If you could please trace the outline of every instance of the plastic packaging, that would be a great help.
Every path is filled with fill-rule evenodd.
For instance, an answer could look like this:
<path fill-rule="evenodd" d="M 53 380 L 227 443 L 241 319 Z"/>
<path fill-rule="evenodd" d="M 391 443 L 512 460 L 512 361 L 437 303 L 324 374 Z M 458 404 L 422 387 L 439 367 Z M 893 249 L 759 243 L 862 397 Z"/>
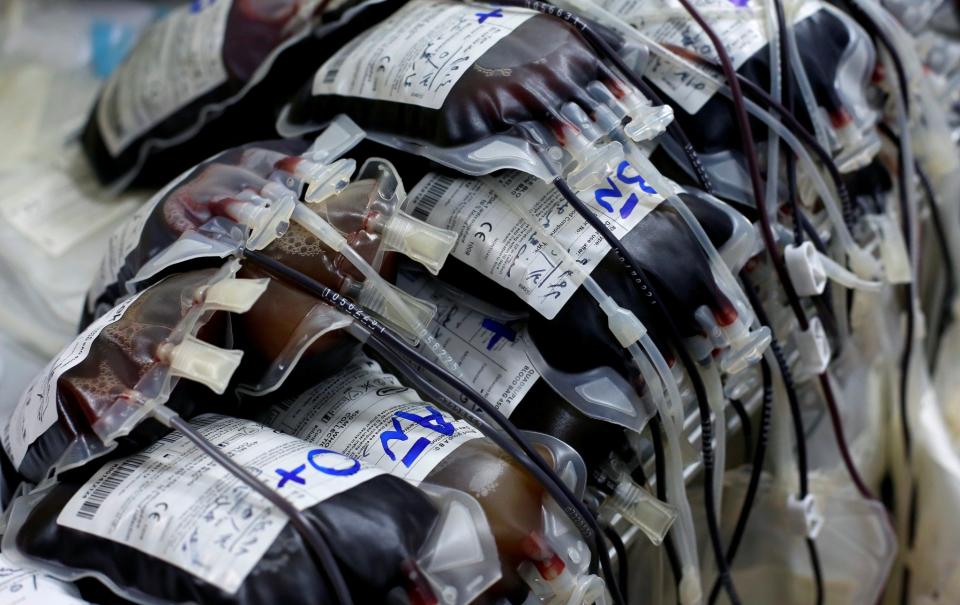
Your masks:
<path fill-rule="evenodd" d="M 93 577 L 118 594 L 137 600 L 162 603 L 272 603 L 283 594 L 294 600 L 307 593 L 315 603 L 333 602 L 330 589 L 296 533 L 279 511 L 271 508 L 175 431 L 140 453 L 108 463 L 85 484 L 77 481 L 49 484 L 14 502 L 4 546 L 17 561 L 29 562 L 64 578 Z M 469 589 L 465 581 L 485 572 L 496 577 L 496 558 L 489 532 L 475 500 L 449 490 L 432 489 L 430 495 L 347 456 L 312 445 L 253 422 L 208 414 L 191 421 L 208 439 L 223 441 L 221 448 L 306 512 L 322 529 L 357 603 L 388 603 L 392 599 Z M 126 511 L 142 508 L 151 514 L 131 517 Z M 131 531 L 116 531 L 115 522 Z"/>
<path fill-rule="evenodd" d="M 35 483 L 49 476 L 83 464 L 114 449 L 118 439 L 132 432 L 154 407 L 170 404 L 176 406 L 179 398 L 171 395 L 182 378 L 223 394 L 243 352 L 219 347 L 230 345 L 223 311 L 242 313 L 249 310 L 266 288 L 267 280 L 244 280 L 235 278 L 240 263 L 230 261 L 218 270 L 206 270 L 169 277 L 142 293 L 128 298 L 92 324 L 55 358 L 27 389 L 3 431 L 3 447 L 20 474 Z"/>

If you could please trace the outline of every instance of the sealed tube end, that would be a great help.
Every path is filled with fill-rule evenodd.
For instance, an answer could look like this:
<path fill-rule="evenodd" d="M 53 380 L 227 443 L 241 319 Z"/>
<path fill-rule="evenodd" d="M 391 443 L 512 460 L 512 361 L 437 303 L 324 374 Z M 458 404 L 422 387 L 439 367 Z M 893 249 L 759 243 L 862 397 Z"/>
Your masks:
<path fill-rule="evenodd" d="M 177 345 L 162 344 L 157 355 L 169 364 L 171 375 L 185 378 L 203 384 L 218 394 L 223 394 L 234 372 L 240 364 L 243 352 L 238 350 L 227 350 L 211 345 L 192 336 L 188 336 Z"/>
<path fill-rule="evenodd" d="M 396 212 L 388 221 L 383 231 L 383 247 L 398 252 L 422 265 L 433 275 L 437 275 L 456 242 L 457 236 L 455 232 L 434 226 L 415 218 L 404 212 Z"/>
<path fill-rule="evenodd" d="M 681 573 L 681 579 L 678 592 L 679 602 L 683 605 L 701 605 L 703 601 L 703 593 L 700 583 L 701 581 L 699 571 L 690 566 L 685 566 Z"/>
<path fill-rule="evenodd" d="M 232 279 L 222 280 L 210 286 L 202 288 L 198 293 L 198 298 L 208 309 L 226 311 L 239 314 L 246 313 L 266 290 L 269 283 L 269 277 L 259 279 Z"/>
<path fill-rule="evenodd" d="M 329 165 L 316 164 L 312 162 L 301 162 L 303 167 L 298 166 L 297 176 L 307 183 L 307 188 L 303 199 L 308 203 L 319 203 L 332 196 L 340 193 L 349 183 L 351 177 L 356 169 L 356 162 L 352 159 L 341 159 Z"/>

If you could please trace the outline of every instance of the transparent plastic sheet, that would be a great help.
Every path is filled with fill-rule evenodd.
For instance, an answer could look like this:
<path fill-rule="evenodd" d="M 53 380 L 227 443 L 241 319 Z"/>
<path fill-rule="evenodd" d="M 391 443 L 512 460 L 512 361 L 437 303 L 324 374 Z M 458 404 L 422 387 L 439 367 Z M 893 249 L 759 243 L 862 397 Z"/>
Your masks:
<path fill-rule="evenodd" d="M 836 482 L 811 476 L 810 490 L 823 523 L 815 537 L 823 573 L 825 604 L 864 605 L 874 604 L 882 591 L 896 552 L 896 540 L 888 523 L 886 510 L 880 503 L 866 500 Z M 815 595 L 806 542 L 807 525 L 802 511 L 787 504 L 793 494 L 768 476 L 763 476 L 743 540 L 730 570 L 744 603 L 773 603 L 797 604 L 813 602 Z M 741 502 L 749 479 L 747 472 L 728 472 L 725 479 L 727 496 L 730 502 Z M 722 527 L 731 532 L 740 508 L 731 506 L 724 511 Z"/>
<path fill-rule="evenodd" d="M 545 598 L 565 598 L 587 579 L 585 566 L 589 561 L 589 549 L 566 519 L 546 512 L 549 498 L 533 477 L 463 421 L 448 417 L 365 356 L 357 356 L 339 372 L 293 398 L 287 399 L 265 410 L 260 418 L 268 425 L 298 437 L 352 455 L 363 455 L 366 461 L 414 484 L 424 482 L 463 491 L 477 498 L 491 528 L 501 563 L 500 581 L 495 586 L 481 586 L 486 598 L 520 598 L 531 589 Z M 549 457 L 559 473 L 568 475 L 573 489 L 583 489 L 587 470 L 578 455 L 561 441 L 543 435 L 533 441 Z"/>
<path fill-rule="evenodd" d="M 251 116 L 272 116 L 280 99 L 286 99 L 302 79 L 301 66 L 324 54 L 326 45 L 342 35 L 341 30 L 356 27 L 352 19 L 369 13 L 373 18 L 391 5 L 387 2 L 369 1 L 351 11 L 342 11 L 349 2 L 322 3 L 316 0 L 291 0 L 263 5 L 247 0 L 236 0 L 214 4 L 185 6 L 169 13 L 145 32 L 136 48 L 104 86 L 82 134 L 85 150 L 103 182 L 121 186 L 131 181 L 162 182 L 222 147 L 274 135 L 269 119 L 251 120 Z M 150 95 L 155 87 L 163 93 Z"/>
<path fill-rule="evenodd" d="M 243 352 L 218 348 L 230 344 L 225 314 L 216 315 L 218 310 L 241 314 L 249 309 L 265 289 L 267 280 L 245 280 L 234 277 L 240 266 L 234 260 L 218 270 L 208 270 L 173 276 L 126 300 L 83 333 L 41 372 L 25 393 L 3 432 L 4 449 L 21 475 L 35 483 L 47 477 L 84 464 L 116 448 L 116 440 L 129 434 L 157 406 L 180 403 L 171 394 L 182 378 L 207 386 L 216 393 L 223 393 Z"/>
<path fill-rule="evenodd" d="M 112 477 L 117 481 L 94 510 L 85 506 L 90 494 L 79 480 L 47 484 L 18 499 L 13 506 L 3 548 L 17 561 L 35 565 L 65 579 L 92 577 L 120 595 L 144 603 L 273 603 L 281 596 L 297 601 L 306 593 L 316 602 L 328 602 L 333 595 L 302 542 L 283 516 L 226 474 L 191 444 L 181 442 L 176 432 L 140 453 L 108 463 L 90 482 Z M 423 491 L 343 455 L 267 429 L 256 423 L 207 414 L 191 422 L 199 431 L 232 438 L 226 453 L 239 460 L 258 448 L 264 451 L 245 464 L 259 471 L 261 478 L 300 507 L 324 531 L 356 602 L 377 603 L 414 594 L 460 597 L 442 601 L 458 605 L 471 588 L 469 582 L 495 574 L 497 560 L 488 528 L 476 501 L 462 493 L 430 486 Z M 176 476 L 196 465 L 206 469 L 181 496 L 206 513 L 166 520 L 170 532 L 153 544 L 126 543 L 137 538 L 103 535 L 109 529 L 92 525 L 96 517 L 131 506 L 163 503 L 165 498 L 187 486 Z M 181 548 L 192 552 L 191 535 L 232 532 L 231 519 L 246 529 L 247 542 L 209 541 L 200 546 L 207 554 L 179 555 Z M 273 466 L 292 463 L 301 458 L 312 465 L 302 488 L 277 479 Z M 233 562 L 225 573 L 215 573 L 217 560 Z M 174 504 L 153 507 L 161 521 Z M 138 524 L 139 520 L 121 516 L 120 522 Z M 225 509 L 218 502 L 224 498 L 234 505 Z M 80 514 L 93 512 L 89 519 Z"/>

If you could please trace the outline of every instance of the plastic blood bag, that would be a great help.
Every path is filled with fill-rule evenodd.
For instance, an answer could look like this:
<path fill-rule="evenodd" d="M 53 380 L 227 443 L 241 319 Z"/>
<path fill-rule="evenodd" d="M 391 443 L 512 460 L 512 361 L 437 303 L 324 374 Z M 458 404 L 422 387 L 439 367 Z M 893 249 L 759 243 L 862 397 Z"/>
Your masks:
<path fill-rule="evenodd" d="M 344 159 L 327 166 L 289 155 L 266 146 L 237 148 L 221 155 L 172 183 L 138 216 L 114 235 L 108 255 L 88 296 L 87 315 L 88 319 L 124 291 L 136 291 L 173 267 L 218 262 L 219 258 L 241 252 L 243 248 L 263 249 L 302 272 L 360 304 L 408 334 L 418 335 L 415 326 L 423 323 L 433 310 L 395 289 L 377 270 L 391 277 L 394 251 L 406 254 L 436 269 L 443 263 L 453 235 L 415 220 L 401 211 L 402 183 L 387 162 L 369 161 L 361 170 L 363 178 L 349 184 L 355 163 Z M 300 184 L 313 204 L 298 202 Z"/>
<path fill-rule="evenodd" d="M 269 121 L 281 99 L 286 98 L 306 75 L 302 66 L 324 48 L 321 40 L 347 24 L 338 20 L 327 24 L 320 35 L 312 34 L 323 18 L 319 13 L 328 3 L 312 0 L 281 0 L 267 3 L 248 0 L 228 0 L 194 4 L 176 9 L 148 29 L 130 55 L 105 84 L 82 135 L 83 146 L 100 179 L 105 182 L 138 178 L 140 182 L 162 182 L 225 147 L 275 135 Z"/>
<path fill-rule="evenodd" d="M 412 151 L 475 175 L 503 168 L 517 168 L 546 179 L 564 174 L 578 185 L 601 179 L 618 155 L 617 146 L 602 141 L 603 135 L 595 125 L 585 128 L 568 116 L 592 115 L 600 107 L 632 122 L 629 129 L 639 137 L 659 132 L 670 117 L 669 109 L 651 108 L 648 101 L 612 73 L 573 27 L 560 20 L 524 9 L 426 0 L 416 0 L 357 37 L 327 61 L 282 114 L 278 129 L 284 136 L 314 130 L 340 112 L 350 116 L 376 141 Z M 596 100 L 588 90 L 592 83 L 604 89 L 608 98 Z M 393 58 L 389 66 L 376 63 L 385 55 Z"/>
<path fill-rule="evenodd" d="M 168 404 L 176 408 L 181 377 L 222 394 L 240 361 L 242 352 L 220 348 L 230 343 L 224 311 L 242 313 L 249 309 L 265 290 L 267 280 L 236 279 L 237 262 L 229 262 L 218 270 L 208 270 L 172 276 L 144 291 L 126 299 L 89 326 L 51 362 L 26 390 L 3 431 L 3 447 L 16 470 L 34 484 L 51 475 L 78 466 L 113 449 L 117 439 L 132 432 L 154 408 Z"/>
<path fill-rule="evenodd" d="M 529 322 L 531 336 L 552 366 L 565 371 L 585 371 L 599 365 L 620 368 L 625 376 L 626 353 L 607 328 L 608 320 L 591 295 L 584 291 L 582 273 L 588 273 L 605 293 L 634 313 L 651 333 L 656 343 L 666 343 L 659 333 L 659 323 L 612 251 L 554 190 L 518 172 L 495 177 L 457 178 L 430 173 L 411 192 L 408 203 L 413 215 L 460 234 L 451 256 L 439 277 L 479 298 L 512 308 L 518 307 L 506 290 L 519 297 L 531 311 Z M 614 217 L 616 233 L 648 275 L 671 308 L 684 336 L 695 337 L 704 330 L 695 313 L 702 307 L 710 309 L 716 325 L 728 326 L 739 316 L 737 310 L 718 285 L 710 262 L 683 219 L 667 205 L 641 201 L 630 189 L 637 176 L 625 169 L 620 180 L 596 190 L 596 198 L 604 203 L 636 205 L 639 221 Z M 732 233 L 735 226 L 727 217 L 704 209 L 703 214 L 712 219 L 717 238 Z M 522 203 L 540 222 L 539 227 L 553 235 L 554 242 L 545 239 L 531 224 L 532 218 L 514 209 Z M 581 342 L 590 352 L 573 357 L 567 353 L 566 342 Z M 493 288 L 487 280 L 477 281 L 478 272 L 502 288 Z M 706 206 L 693 197 L 694 206 Z"/>
<path fill-rule="evenodd" d="M 78 480 L 51 484 L 15 501 L 3 548 L 18 559 L 65 577 L 92 576 L 126 598 L 173 603 L 276 603 L 277 599 L 300 600 L 308 593 L 312 603 L 335 603 L 330 587 L 300 538 L 281 512 L 241 483 L 178 432 L 174 432 L 139 453 L 107 463 L 86 482 Z M 495 580 L 496 555 L 489 547 L 489 532 L 475 502 L 451 492 L 435 497 L 350 457 L 292 437 L 250 421 L 210 414 L 195 418 L 190 424 L 231 458 L 247 468 L 306 514 L 323 532 L 356 603 L 385 603 L 433 591 L 422 575 L 432 573 L 430 557 L 444 557 L 444 549 L 471 548 L 484 560 L 473 566 L 471 579 L 490 573 Z M 442 590 L 452 575 L 441 570 L 431 576 Z"/>
<path fill-rule="evenodd" d="M 487 599 L 508 598 L 512 603 L 522 599 L 534 587 L 524 582 L 526 568 L 536 568 L 536 583 L 549 587 L 540 597 L 551 602 L 561 602 L 585 580 L 586 545 L 578 541 L 569 551 L 550 530 L 555 524 L 564 525 L 551 509 L 544 488 L 534 478 L 466 423 L 446 415 L 391 375 L 384 373 L 376 362 L 359 355 L 340 372 L 298 395 L 272 407 L 261 416 L 268 425 L 310 441 L 364 457 L 368 462 L 415 483 L 423 481 L 464 491 L 477 498 L 491 526 L 501 563 L 502 580 L 484 595 Z M 669 526 L 670 511 L 665 507 L 660 511 Z M 561 534 L 575 535 L 574 528 L 566 528 Z"/>

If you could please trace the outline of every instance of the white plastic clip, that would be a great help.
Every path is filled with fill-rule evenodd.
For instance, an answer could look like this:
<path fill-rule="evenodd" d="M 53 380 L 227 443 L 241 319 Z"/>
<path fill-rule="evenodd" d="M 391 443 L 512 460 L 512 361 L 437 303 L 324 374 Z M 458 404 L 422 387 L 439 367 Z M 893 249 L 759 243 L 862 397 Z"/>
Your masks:
<path fill-rule="evenodd" d="M 798 246 L 794 245 L 788 245 L 785 250 L 784 256 L 790 277 L 799 296 L 812 296 L 822 294 L 826 286 L 827 277 L 847 288 L 871 291 L 879 290 L 883 286 L 882 282 L 865 280 L 819 252 L 810 241 L 806 241 Z"/>
<path fill-rule="evenodd" d="M 817 505 L 815 497 L 812 493 L 808 493 L 802 500 L 792 493 L 787 498 L 786 507 L 789 525 L 797 534 L 802 535 L 812 540 L 816 538 L 823 526 L 824 519 Z"/>
<path fill-rule="evenodd" d="M 243 351 L 222 349 L 191 336 L 188 336 L 176 346 L 166 342 L 159 347 L 158 356 L 168 363 L 171 375 L 185 378 L 205 385 L 218 394 L 223 394 L 242 358 Z"/>
<path fill-rule="evenodd" d="M 811 242 L 806 241 L 798 246 L 794 245 L 787 245 L 784 251 L 784 258 L 792 284 L 798 295 L 803 296 L 815 296 L 823 293 L 826 287 L 827 279 L 826 271 L 820 261 L 818 252 Z"/>
<path fill-rule="evenodd" d="M 800 375 L 806 377 L 817 375 L 825 371 L 829 363 L 831 355 L 831 347 L 822 323 L 819 318 L 815 317 L 810 320 L 808 329 L 796 332 L 796 339 L 797 349 L 799 353 Z"/>

